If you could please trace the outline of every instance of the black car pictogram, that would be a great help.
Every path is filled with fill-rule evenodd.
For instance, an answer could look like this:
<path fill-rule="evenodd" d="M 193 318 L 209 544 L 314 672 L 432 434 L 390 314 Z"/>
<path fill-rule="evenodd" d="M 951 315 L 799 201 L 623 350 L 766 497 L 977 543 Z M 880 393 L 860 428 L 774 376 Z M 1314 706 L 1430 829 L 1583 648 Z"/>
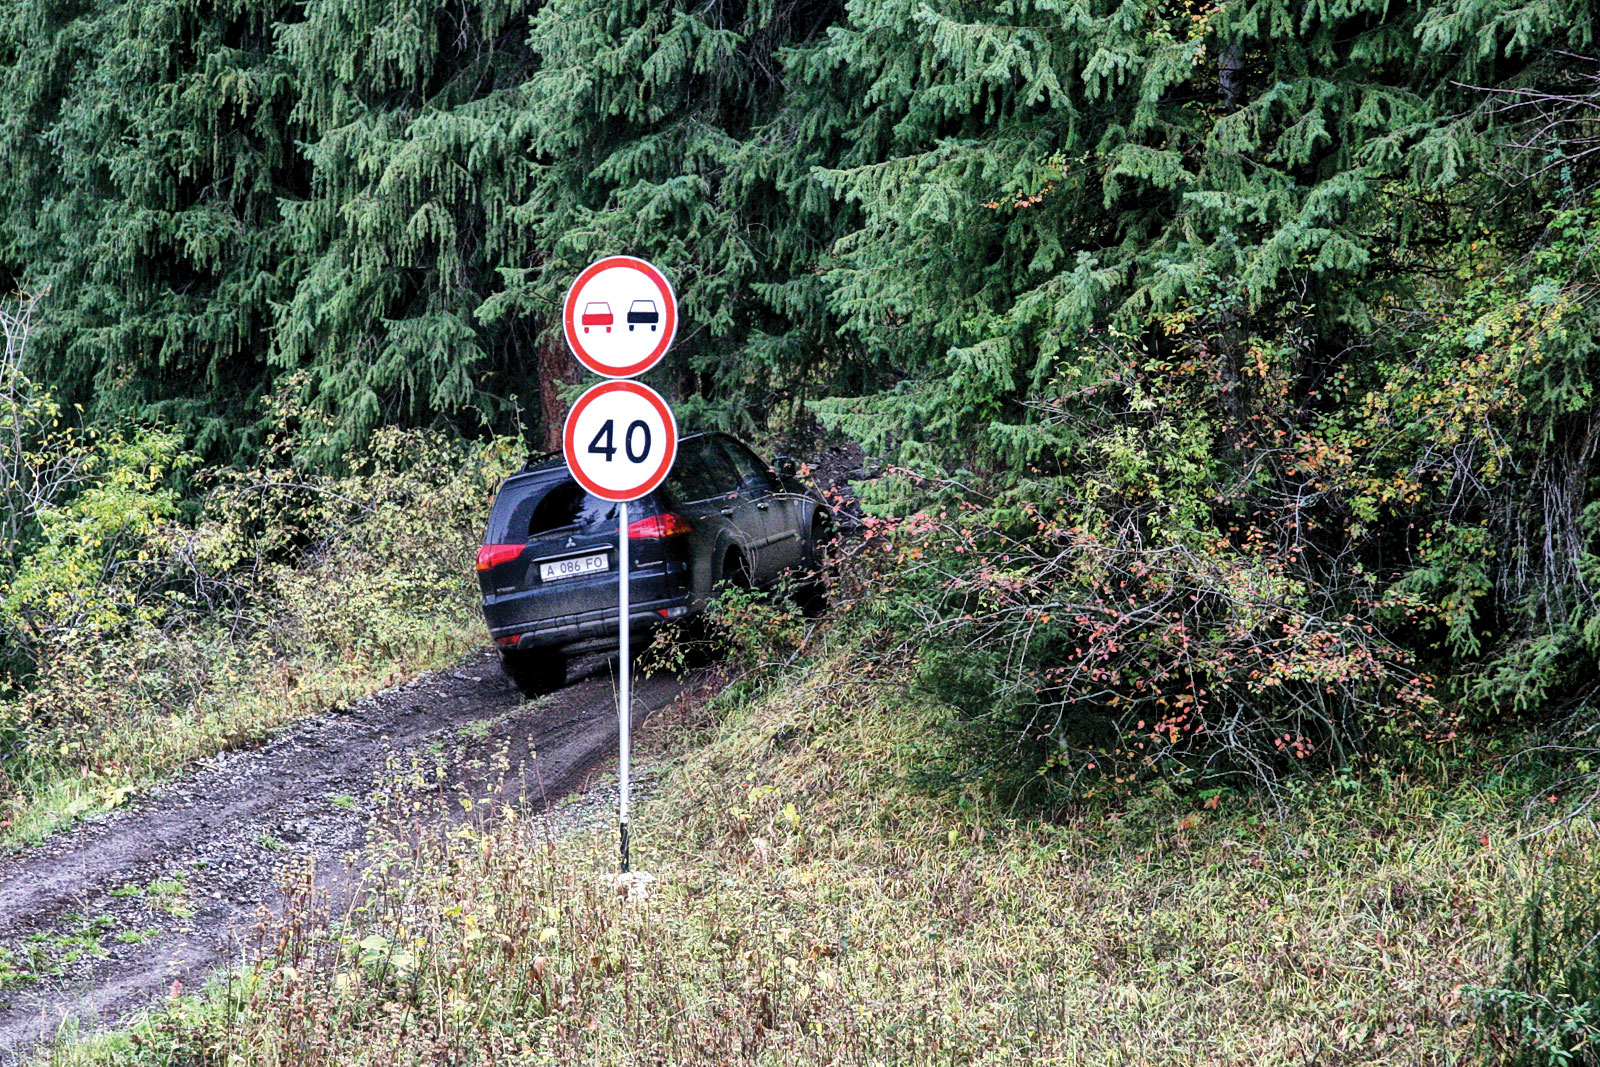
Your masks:
<path fill-rule="evenodd" d="M 643 299 L 633 301 L 626 315 L 626 320 L 630 333 L 638 325 L 644 325 L 648 324 L 653 332 L 657 331 L 660 317 L 657 307 L 653 300 Z"/>

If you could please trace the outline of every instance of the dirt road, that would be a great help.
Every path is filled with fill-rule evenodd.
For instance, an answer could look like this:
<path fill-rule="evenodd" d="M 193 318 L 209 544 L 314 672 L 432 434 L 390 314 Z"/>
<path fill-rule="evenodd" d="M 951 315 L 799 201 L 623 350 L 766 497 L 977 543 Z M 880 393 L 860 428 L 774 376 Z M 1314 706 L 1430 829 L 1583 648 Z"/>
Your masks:
<path fill-rule="evenodd" d="M 542 808 L 578 788 L 615 753 L 614 661 L 595 659 L 576 663 L 564 690 L 526 703 L 502 676 L 491 652 L 285 730 L 261 748 L 224 754 L 130 808 L 23 853 L 0 859 L 0 1064 L 10 1064 L 73 1015 L 89 1026 L 111 1023 L 178 987 L 193 990 L 210 969 L 241 958 L 248 928 L 279 901 L 279 872 L 314 860 L 319 878 L 340 886 L 366 834 L 384 783 L 410 777 L 412 792 L 436 798 L 435 818 L 458 806 L 461 796 L 493 794 Z M 691 680 L 658 676 L 635 685 L 634 721 L 676 700 Z"/>

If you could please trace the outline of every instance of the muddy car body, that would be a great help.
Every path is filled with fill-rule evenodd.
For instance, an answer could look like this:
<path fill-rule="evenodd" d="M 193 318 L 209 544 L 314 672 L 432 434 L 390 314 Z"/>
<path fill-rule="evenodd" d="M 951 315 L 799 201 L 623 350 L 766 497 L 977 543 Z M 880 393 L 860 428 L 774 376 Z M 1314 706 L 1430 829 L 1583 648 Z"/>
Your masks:
<path fill-rule="evenodd" d="M 817 572 L 833 528 L 831 513 L 818 493 L 798 479 L 792 461 L 780 459 L 775 470 L 739 441 L 722 433 L 683 438 L 672 473 L 658 491 L 629 504 L 630 628 L 636 644 L 661 623 L 701 613 L 723 583 L 767 588 L 794 574 L 801 597 L 814 602 L 821 594 Z M 546 458 L 506 480 L 498 491 L 477 565 L 485 618 L 507 673 L 528 693 L 556 687 L 564 678 L 567 657 L 617 647 L 618 519 L 616 505 L 587 494 L 571 477 L 559 456 Z"/>

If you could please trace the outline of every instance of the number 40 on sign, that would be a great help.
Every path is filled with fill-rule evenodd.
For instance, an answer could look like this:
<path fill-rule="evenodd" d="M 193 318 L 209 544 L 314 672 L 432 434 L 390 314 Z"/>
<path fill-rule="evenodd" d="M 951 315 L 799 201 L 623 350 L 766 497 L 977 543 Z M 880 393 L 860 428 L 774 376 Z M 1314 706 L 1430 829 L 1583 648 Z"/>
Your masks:
<path fill-rule="evenodd" d="M 564 429 L 564 451 L 576 480 L 592 495 L 615 502 L 636 500 L 657 488 L 670 470 L 677 450 L 677 428 L 672 412 L 661 396 L 649 387 L 631 380 L 612 380 L 596 385 L 584 393 L 569 412 Z"/>

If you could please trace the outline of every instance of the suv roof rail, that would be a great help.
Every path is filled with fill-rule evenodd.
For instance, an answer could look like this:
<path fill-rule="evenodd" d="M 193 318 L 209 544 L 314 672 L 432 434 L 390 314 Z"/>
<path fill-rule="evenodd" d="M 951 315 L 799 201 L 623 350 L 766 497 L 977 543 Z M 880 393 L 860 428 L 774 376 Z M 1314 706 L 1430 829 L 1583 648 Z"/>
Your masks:
<path fill-rule="evenodd" d="M 538 453 L 530 454 L 520 472 L 525 473 L 550 466 L 556 462 L 565 462 L 563 453 L 559 451 L 547 451 Z"/>

